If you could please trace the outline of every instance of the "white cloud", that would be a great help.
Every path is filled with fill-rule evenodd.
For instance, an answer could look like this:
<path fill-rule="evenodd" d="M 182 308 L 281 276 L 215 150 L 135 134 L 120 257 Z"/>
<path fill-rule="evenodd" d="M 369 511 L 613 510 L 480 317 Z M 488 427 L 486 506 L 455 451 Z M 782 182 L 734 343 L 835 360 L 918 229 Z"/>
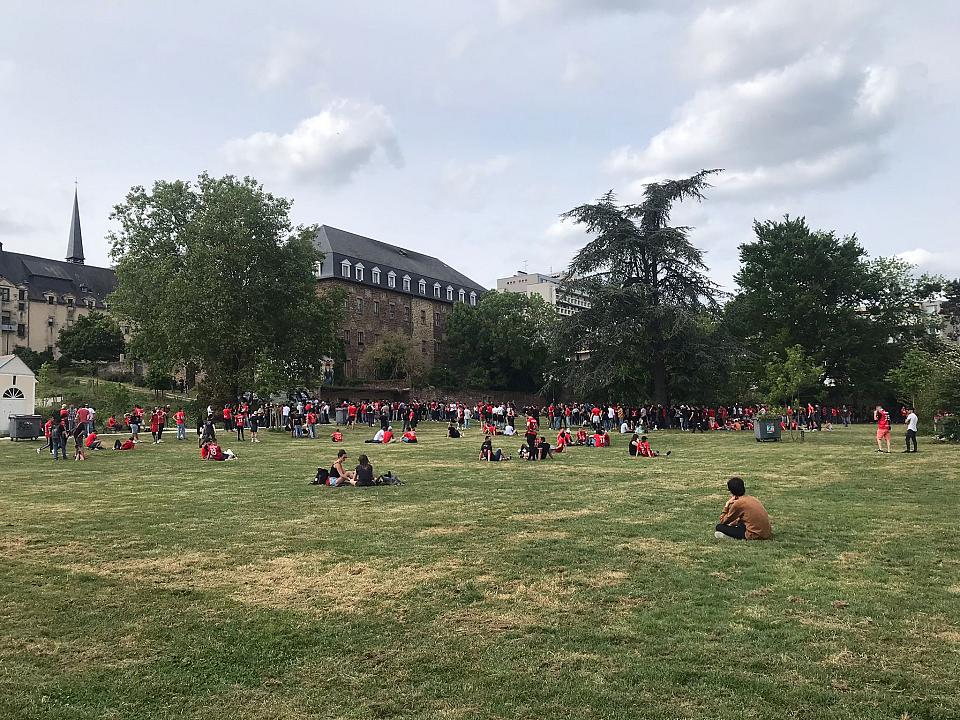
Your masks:
<path fill-rule="evenodd" d="M 447 201 L 452 201 L 465 209 L 474 210 L 480 209 L 496 189 L 496 185 L 493 181 L 508 172 L 516 164 L 510 156 L 501 154 L 482 161 L 464 163 L 453 159 L 445 165 L 442 171 L 440 180 L 442 192 Z"/>
<path fill-rule="evenodd" d="M 546 239 L 563 242 L 577 242 L 582 241 L 586 238 L 587 233 L 583 225 L 564 218 L 560 218 L 550 225 L 544 232 L 544 236 Z"/>
<path fill-rule="evenodd" d="M 901 106 L 902 89 L 898 70 L 877 66 L 865 66 L 841 54 L 815 50 L 784 67 L 766 70 L 735 82 L 704 87 L 679 108 L 673 123 L 653 137 L 644 148 L 621 147 L 613 152 L 606 162 L 608 171 L 625 174 L 662 175 L 690 173 L 705 167 L 723 167 L 729 171 L 717 182 L 727 194 L 764 188 L 789 190 L 839 184 L 868 177 L 881 166 L 883 158 L 882 139 L 893 126 Z"/>
<path fill-rule="evenodd" d="M 267 131 L 255 133 L 245 138 L 231 140 L 224 146 L 224 154 L 229 161 L 280 175 L 327 185 L 340 185 L 349 182 L 357 171 L 380 157 L 397 167 L 402 166 L 403 162 L 396 133 L 391 118 L 383 106 L 346 99 L 340 99 L 333 102 L 320 113 L 301 121 L 290 133 L 282 134 Z"/>
<path fill-rule="evenodd" d="M 571 85 L 581 85 L 590 81 L 597 76 L 597 68 L 594 62 L 577 53 L 569 53 L 565 59 L 564 68 L 561 75 L 561 79 L 564 84 Z"/>
<path fill-rule="evenodd" d="M 917 266 L 920 270 L 938 274 L 943 274 L 949 277 L 960 275 L 960 256 L 952 252 L 938 252 L 919 247 L 908 251 L 898 253 L 896 257 Z"/>

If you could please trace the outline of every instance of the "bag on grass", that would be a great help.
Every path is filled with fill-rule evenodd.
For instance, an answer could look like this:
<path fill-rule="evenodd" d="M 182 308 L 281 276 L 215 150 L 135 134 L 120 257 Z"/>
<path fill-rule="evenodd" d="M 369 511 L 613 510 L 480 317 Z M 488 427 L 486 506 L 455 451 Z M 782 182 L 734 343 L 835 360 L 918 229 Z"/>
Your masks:
<path fill-rule="evenodd" d="M 377 477 L 375 481 L 377 485 L 403 485 L 404 483 L 400 480 L 399 476 L 393 475 L 391 471 L 390 471 Z"/>
<path fill-rule="evenodd" d="M 317 469 L 315 479 L 310 483 L 316 485 L 326 485 L 329 477 L 329 471 L 323 467 Z"/>

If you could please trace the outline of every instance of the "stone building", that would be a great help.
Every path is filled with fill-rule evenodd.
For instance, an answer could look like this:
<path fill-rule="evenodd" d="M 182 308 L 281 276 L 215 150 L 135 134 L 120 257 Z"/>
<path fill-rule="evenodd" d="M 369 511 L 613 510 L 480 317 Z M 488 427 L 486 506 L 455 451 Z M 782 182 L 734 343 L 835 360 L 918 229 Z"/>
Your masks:
<path fill-rule="evenodd" d="M 94 310 L 107 311 L 107 297 L 117 284 L 113 269 L 85 265 L 78 200 L 75 194 L 66 258 L 62 261 L 5 251 L 0 243 L 0 355 L 12 353 L 16 347 L 27 347 L 37 352 L 50 351 L 55 352 L 61 329 L 69 326 L 81 316 Z"/>
<path fill-rule="evenodd" d="M 437 258 L 328 226 L 322 225 L 315 242 L 325 256 L 315 271 L 321 287 L 342 287 L 348 294 L 345 321 L 341 330 L 346 352 L 346 377 L 361 376 L 360 363 L 364 350 L 375 346 L 384 334 L 396 332 L 410 338 L 423 355 L 427 367 L 431 367 L 442 352 L 448 314 L 457 302 L 476 305 L 485 288 Z"/>

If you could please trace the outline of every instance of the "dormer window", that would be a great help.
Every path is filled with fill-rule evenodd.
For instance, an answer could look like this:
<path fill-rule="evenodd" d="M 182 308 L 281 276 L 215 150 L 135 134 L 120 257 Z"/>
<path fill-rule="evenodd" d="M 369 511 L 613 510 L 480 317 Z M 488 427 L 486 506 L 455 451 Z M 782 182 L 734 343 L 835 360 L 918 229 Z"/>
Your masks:
<path fill-rule="evenodd" d="M 470 305 L 472 306 L 476 306 L 477 302 L 477 293 L 473 291 L 471 291 L 470 296 Z"/>
<path fill-rule="evenodd" d="M 396 273 L 391 270 L 388 273 L 388 288 L 396 288 Z"/>
<path fill-rule="evenodd" d="M 56 296 L 51 294 L 51 295 L 46 295 L 48 304 L 52 305 L 56 303 Z"/>
<path fill-rule="evenodd" d="M 314 264 L 314 273 L 316 278 L 320 278 L 323 273 L 323 261 L 319 261 Z"/>
<path fill-rule="evenodd" d="M 447 286 L 446 291 L 446 298 L 447 300 L 452 302 L 453 300 L 454 294 L 454 290 L 452 286 Z"/>
<path fill-rule="evenodd" d="M 342 277 L 349 278 L 351 277 L 351 270 L 352 264 L 348 260 L 344 259 L 341 263 L 341 271 Z"/>
<path fill-rule="evenodd" d="M 435 283 L 433 287 L 433 293 L 435 298 L 439 299 L 441 296 L 441 287 L 439 283 Z"/>
<path fill-rule="evenodd" d="M 371 272 L 371 279 L 374 284 L 381 284 L 381 272 L 378 267 L 374 267 Z"/>
<path fill-rule="evenodd" d="M 355 266 L 355 279 L 358 281 L 363 281 L 364 275 L 364 266 L 358 262 Z"/>
<path fill-rule="evenodd" d="M 74 306 L 74 298 L 70 297 L 66 298 L 66 303 L 68 308 L 73 308 Z"/>
<path fill-rule="evenodd" d="M 419 292 L 422 296 L 426 294 L 426 283 L 424 279 L 420 279 L 419 282 L 418 286 Z"/>
<path fill-rule="evenodd" d="M 411 288 L 411 279 L 409 275 L 405 275 L 403 278 L 403 291 L 409 292 Z"/>
<path fill-rule="evenodd" d="M 86 306 L 91 309 L 95 309 L 96 303 L 95 299 L 91 298 L 87 298 L 85 302 L 86 302 Z"/>
<path fill-rule="evenodd" d="M 466 299 L 466 295 L 465 290 L 461 289 L 460 288 L 458 295 L 458 299 L 460 303 L 465 303 Z"/>

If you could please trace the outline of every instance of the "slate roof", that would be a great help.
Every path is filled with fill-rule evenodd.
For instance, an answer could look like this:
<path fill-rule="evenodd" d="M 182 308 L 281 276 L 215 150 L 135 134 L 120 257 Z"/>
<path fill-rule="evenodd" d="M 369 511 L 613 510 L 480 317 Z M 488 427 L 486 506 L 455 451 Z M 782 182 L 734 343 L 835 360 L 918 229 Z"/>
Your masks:
<path fill-rule="evenodd" d="M 84 264 L 84 254 L 82 240 L 82 235 L 77 193 L 75 190 L 75 195 L 73 209 L 66 259 L 68 262 Z"/>
<path fill-rule="evenodd" d="M 374 266 L 379 267 L 384 277 L 391 268 L 401 275 L 405 273 L 411 275 L 414 285 L 422 276 L 431 285 L 435 281 L 468 291 L 474 290 L 479 294 L 486 292 L 486 288 L 435 257 L 393 245 L 326 225 L 321 224 L 316 241 L 317 245 L 337 266 L 344 257 L 354 264 L 359 260 L 365 265 L 367 279 Z"/>
<path fill-rule="evenodd" d="M 102 309 L 106 307 L 104 300 L 116 288 L 116 276 L 114 270 L 63 261 L 54 260 L 7 251 L 0 250 L 0 276 L 17 286 L 26 285 L 29 300 L 44 302 L 46 293 L 56 294 L 58 304 L 65 304 L 64 295 L 73 295 L 78 305 L 82 305 L 85 298 L 92 297 L 96 300 L 96 307 Z"/>
<path fill-rule="evenodd" d="M 0 356 L 0 373 L 34 377 L 34 373 L 24 361 L 14 354 Z"/>

